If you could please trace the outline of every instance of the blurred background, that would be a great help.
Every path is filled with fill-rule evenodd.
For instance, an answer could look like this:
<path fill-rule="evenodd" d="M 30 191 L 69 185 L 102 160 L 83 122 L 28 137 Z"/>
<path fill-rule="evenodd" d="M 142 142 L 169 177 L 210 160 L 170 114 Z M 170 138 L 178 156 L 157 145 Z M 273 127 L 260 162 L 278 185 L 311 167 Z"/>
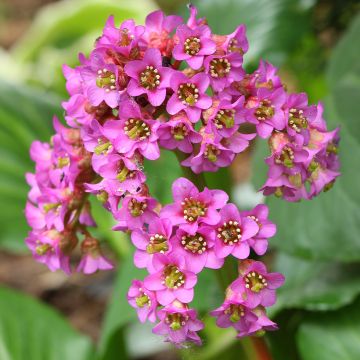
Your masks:
<path fill-rule="evenodd" d="M 125 294 L 132 278 L 144 276 L 132 264 L 132 249 L 127 238 L 111 231 L 112 219 L 97 203 L 93 203 L 94 213 L 99 226 L 97 235 L 104 243 L 109 256 L 118 264 L 116 271 L 86 277 L 78 273 L 69 278 L 59 272 L 52 273 L 34 261 L 24 245 L 24 239 L 28 230 L 23 213 L 28 188 L 24 179 L 25 172 L 34 170 L 27 151 L 34 138 L 47 141 L 52 132 L 52 114 L 62 115 L 61 101 L 67 97 L 61 70 L 61 64 L 76 65 L 79 51 L 88 54 L 109 15 L 114 13 L 117 24 L 130 17 L 142 24 L 148 12 L 160 8 L 169 13 L 177 13 L 187 17 L 186 1 L 173 0 L 1 0 L 0 7 L 0 360 L 179 359 L 258 359 L 253 355 L 244 353 L 243 342 L 235 340 L 231 331 L 217 329 L 213 320 L 205 315 L 206 311 L 219 305 L 223 297 L 210 270 L 201 274 L 194 305 L 201 313 L 207 327 L 203 332 L 204 346 L 199 349 L 175 350 L 151 334 L 151 327 L 137 323 L 135 311 L 127 305 Z M 353 0 L 201 0 L 192 2 L 199 8 L 199 16 L 206 17 L 214 32 L 221 34 L 232 32 L 239 23 L 246 23 L 250 49 L 245 58 L 246 70 L 253 71 L 262 57 L 279 67 L 283 81 L 290 91 L 307 92 L 311 102 L 324 101 L 326 110 L 325 114 L 330 130 L 340 124 L 342 137 L 340 150 L 343 174 L 331 191 L 310 202 L 292 204 L 276 199 L 267 199 L 271 217 L 278 225 L 278 233 L 271 243 L 271 252 L 266 260 L 272 269 L 284 273 L 288 281 L 279 292 L 279 301 L 271 310 L 270 316 L 281 325 L 279 331 L 266 336 L 275 360 L 360 360 L 360 175 L 360 2 Z M 241 208 L 251 207 L 262 198 L 255 191 L 265 181 L 266 171 L 263 160 L 267 153 L 266 144 L 258 142 L 237 158 L 232 168 L 207 175 L 208 186 L 227 189 Z M 170 153 L 165 152 L 160 160 L 146 166 L 151 189 L 159 200 L 166 202 L 170 200 L 170 183 L 182 173 Z"/>

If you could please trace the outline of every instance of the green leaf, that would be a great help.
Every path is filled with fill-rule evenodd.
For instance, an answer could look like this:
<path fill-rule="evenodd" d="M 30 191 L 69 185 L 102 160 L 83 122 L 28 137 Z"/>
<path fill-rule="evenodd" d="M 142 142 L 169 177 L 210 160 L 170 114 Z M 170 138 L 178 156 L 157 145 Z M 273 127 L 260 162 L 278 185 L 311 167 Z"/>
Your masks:
<path fill-rule="evenodd" d="M 358 170 L 360 166 L 360 145 L 359 141 L 360 127 L 360 122 L 358 121 L 360 88 L 360 68 L 358 62 L 352 54 L 360 34 L 360 16 L 358 16 L 335 50 L 330 62 L 328 73 L 329 83 L 331 92 L 325 102 L 325 116 L 331 130 L 340 124 L 341 128 L 340 157 L 342 174 L 330 191 L 322 194 L 310 201 L 302 201 L 298 203 L 291 203 L 272 197 L 268 198 L 268 202 L 272 219 L 278 224 L 278 232 L 271 244 L 290 254 L 310 259 L 318 259 L 351 262 L 360 260 L 360 243 L 357 236 L 360 231 L 360 214 L 359 210 L 360 194 L 358 187 L 360 180 L 360 174 Z M 263 147 L 259 147 L 255 160 L 260 163 L 255 166 L 264 167 L 261 158 L 268 156 Z M 260 181 L 265 182 L 265 174 L 259 167 L 256 174 L 263 174 Z M 349 52 L 350 61 L 344 60 Z M 335 86 L 333 82 L 335 78 L 339 80 Z M 346 61 L 346 66 L 341 62 Z M 337 73 L 335 69 L 340 69 Z"/>
<path fill-rule="evenodd" d="M 335 310 L 352 302 L 360 292 L 360 264 L 343 264 L 332 262 L 308 261 L 290 256 L 281 252 L 277 257 L 273 269 L 286 275 L 286 282 L 277 292 L 278 296 L 278 300 L 275 306 L 271 308 L 272 313 L 276 312 L 280 309 L 289 308 L 300 308 L 308 310 Z"/>
<path fill-rule="evenodd" d="M 106 352 L 108 347 L 113 346 L 116 342 L 116 334 L 122 336 L 122 329 L 131 322 L 136 321 L 137 317 L 136 310 L 129 305 L 127 301 L 127 293 L 133 279 L 137 279 L 141 280 L 146 276 L 146 271 L 135 267 L 133 263 L 133 254 L 129 254 L 119 266 L 114 286 L 113 294 L 105 315 L 99 347 L 100 354 L 103 356 Z"/>
<path fill-rule="evenodd" d="M 0 359 L 5 360 L 62 360 L 67 359 L 86 360 L 92 359 L 93 348 L 89 339 L 85 336 L 79 334 L 64 320 L 62 316 L 47 306 L 27 296 L 9 289 L 2 287 L 0 289 Z"/>
<path fill-rule="evenodd" d="M 266 56 L 267 60 L 280 64 L 286 57 L 287 53 L 295 49 L 298 41 L 309 28 L 310 20 L 310 14 L 309 10 L 313 3 L 312 1 L 305 3 L 304 1 L 280 0 L 267 1 L 267 0 L 250 1 L 240 0 L 208 0 L 206 1 L 196 0 L 192 2 L 198 7 L 200 17 L 205 16 L 214 32 L 220 34 L 227 34 L 233 32 L 238 25 L 244 23 L 247 27 L 247 34 L 249 42 L 249 52 L 246 56 L 247 61 L 258 62 L 259 57 Z"/>
<path fill-rule="evenodd" d="M 29 157 L 29 148 L 32 141 L 36 139 L 48 141 L 52 131 L 52 118 L 54 114 L 60 114 L 60 102 L 58 98 L 47 93 L 42 92 L 20 84 L 13 84 L 0 79 L 0 195 L 3 202 L 0 208 L 0 246 L 13 251 L 25 250 L 24 240 L 28 229 L 23 212 L 29 187 L 25 181 L 25 173 L 33 170 L 34 166 Z"/>
<path fill-rule="evenodd" d="M 297 337 L 297 341 L 302 360 L 354 360 L 360 358 L 360 336 L 360 303 L 358 300 L 356 303 L 339 311 L 322 314 L 315 314 L 307 316 L 304 322 L 300 327 Z"/>
<path fill-rule="evenodd" d="M 179 177 L 183 176 L 181 168 L 179 164 L 178 160 L 173 152 L 162 149 L 160 158 L 158 160 L 154 161 L 145 160 L 144 167 L 147 178 L 147 182 L 146 182 L 149 187 L 151 195 L 163 204 L 166 204 L 172 202 L 172 193 L 171 186 L 174 181 Z"/>
<path fill-rule="evenodd" d="M 139 0 L 135 1 L 119 0 L 115 1 L 109 0 L 70 0 L 57 2 L 41 8 L 30 28 L 11 51 L 15 60 L 27 65 L 27 78 L 31 81 L 64 93 L 64 81 L 61 69 L 62 64 L 76 65 L 78 61 L 78 52 L 87 53 L 93 46 L 95 39 L 100 36 L 106 21 L 110 15 L 115 15 L 115 24 L 119 24 L 124 20 L 132 18 L 139 23 L 143 23 L 146 15 L 156 7 L 151 0 Z"/>

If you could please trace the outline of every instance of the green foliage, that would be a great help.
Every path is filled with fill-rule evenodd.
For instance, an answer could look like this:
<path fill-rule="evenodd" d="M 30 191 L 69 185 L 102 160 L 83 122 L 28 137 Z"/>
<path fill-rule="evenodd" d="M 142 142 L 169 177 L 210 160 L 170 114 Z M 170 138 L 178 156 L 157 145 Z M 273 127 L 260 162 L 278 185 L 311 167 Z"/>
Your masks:
<path fill-rule="evenodd" d="M 307 316 L 299 329 L 297 337 L 298 344 L 302 360 L 354 360 L 360 358 L 359 334 L 360 334 L 360 304 L 358 300 L 356 303 L 337 312 L 329 312 L 325 314 L 316 314 Z"/>
<path fill-rule="evenodd" d="M 277 256 L 273 269 L 286 275 L 286 281 L 283 287 L 278 290 L 278 300 L 275 306 L 271 309 L 272 313 L 281 308 L 302 308 L 308 310 L 317 310 L 321 311 L 337 309 L 352 302 L 360 292 L 360 264 L 342 264 L 333 262 L 309 261 L 293 257 L 280 253 Z"/>
<path fill-rule="evenodd" d="M 299 40 L 308 29 L 310 24 L 309 11 L 314 1 L 275 0 L 271 1 L 264 0 L 252 1 L 226 0 L 209 0 L 203 1 L 197 0 L 192 2 L 198 7 L 200 17 L 205 16 L 214 33 L 223 34 L 231 33 L 239 24 L 244 23 L 247 27 L 247 34 L 250 45 L 250 49 L 244 60 L 257 63 L 260 57 L 266 57 L 266 59 L 278 65 L 285 60 L 289 52 L 295 49 Z M 184 17 L 187 17 L 185 10 L 183 10 Z"/>
<path fill-rule="evenodd" d="M 88 360 L 92 359 L 93 348 L 89 339 L 84 336 L 79 334 L 64 320 L 62 316 L 47 306 L 29 297 L 17 292 L 1 287 L 0 290 L 0 360 L 49 360 Z"/>
<path fill-rule="evenodd" d="M 29 148 L 32 141 L 36 139 L 47 141 L 52 133 L 52 118 L 55 113 L 59 114 L 59 99 L 43 92 L 32 89 L 20 84 L 13 84 L 0 79 L 0 194 L 2 202 L 0 209 L 0 246 L 16 251 L 24 249 L 24 240 L 28 228 L 24 217 L 23 210 L 25 205 L 27 192 L 29 188 L 25 181 L 25 173 L 33 170 L 33 165 L 29 157 Z"/>
<path fill-rule="evenodd" d="M 151 0 L 141 0 L 133 1 L 119 0 L 115 1 L 109 0 L 65 0 L 46 6 L 41 10 L 30 28 L 12 50 L 13 58 L 27 68 L 27 79 L 37 84 L 56 90 L 65 95 L 64 80 L 62 74 L 61 66 L 65 63 L 72 66 L 78 64 L 78 52 L 88 53 L 92 47 L 94 41 L 100 34 L 108 17 L 114 14 L 116 24 L 120 24 L 125 19 L 132 18 L 139 23 L 143 23 L 145 16 L 155 7 Z"/>

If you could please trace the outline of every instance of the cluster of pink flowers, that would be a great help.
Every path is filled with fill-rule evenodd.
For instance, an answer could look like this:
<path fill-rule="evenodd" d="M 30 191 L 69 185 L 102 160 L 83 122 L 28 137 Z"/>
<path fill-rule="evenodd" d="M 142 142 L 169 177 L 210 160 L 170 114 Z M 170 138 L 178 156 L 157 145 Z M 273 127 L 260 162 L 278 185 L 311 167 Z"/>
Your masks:
<path fill-rule="evenodd" d="M 183 177 L 173 183 L 173 203 L 164 206 L 152 197 L 146 183 L 145 159 L 156 160 L 160 157 L 160 147 L 175 151 L 184 167 L 188 167 L 196 174 L 229 166 L 237 154 L 245 150 L 254 137 L 268 138 L 272 154 L 266 161 L 269 165 L 269 177 L 263 188 L 264 194 L 274 193 L 290 201 L 311 197 L 330 187 L 338 175 L 337 145 L 339 140 L 338 131 L 328 132 L 322 116 L 322 106 L 308 106 L 305 94 L 287 94 L 273 66 L 265 62 L 252 74 L 246 74 L 242 66 L 243 56 L 249 48 L 243 24 L 228 35 L 214 35 L 204 19 L 198 19 L 196 7 L 190 6 L 190 15 L 185 24 L 180 16 L 165 16 L 160 10 L 149 14 L 143 27 L 128 19 L 116 28 L 113 17 L 109 18 L 89 57 L 79 56 L 81 65 L 73 68 L 63 65 L 69 99 L 62 103 L 68 129 L 55 119 L 55 134 L 49 143 L 33 142 L 30 155 L 36 164 L 36 173 L 26 175 L 31 188 L 25 214 L 32 229 L 26 241 L 35 258 L 53 270 L 61 269 L 67 273 L 71 272 L 70 259 L 81 237 L 81 258 L 76 270 L 86 273 L 113 268 L 111 264 L 102 254 L 99 241 L 90 234 L 88 228 L 95 225 L 91 215 L 88 197 L 92 193 L 117 220 L 114 230 L 129 232 L 136 249 L 133 263 L 140 268 L 146 268 L 149 274 L 143 281 L 134 280 L 128 294 L 129 303 L 137 309 L 140 321 L 159 321 L 153 331 L 179 346 L 188 341 L 202 343 L 197 333 L 203 326 L 194 309 L 189 308 L 198 274 L 205 268 L 220 269 L 229 255 L 239 259 L 239 278 L 229 285 L 223 305 L 212 312 L 220 327 L 233 326 L 241 337 L 276 327 L 266 316 L 265 308 L 275 303 L 275 289 L 284 282 L 283 275 L 268 273 L 263 262 L 248 260 L 251 251 L 260 256 L 266 252 L 269 238 L 275 234 L 276 228 L 268 219 L 268 208 L 260 204 L 251 211 L 239 211 L 235 205 L 228 202 L 228 196 L 221 190 L 200 189 Z"/>
<path fill-rule="evenodd" d="M 264 205 L 258 205 L 253 210 L 240 212 L 234 204 L 228 203 L 228 195 L 220 190 L 210 190 L 206 187 L 200 192 L 193 183 L 184 178 L 180 178 L 173 183 L 172 189 L 174 202 L 163 207 L 158 215 L 132 232 L 131 239 L 136 248 L 134 263 L 138 268 L 146 268 L 149 274 L 143 281 L 134 280 L 128 294 L 129 303 L 137 310 L 140 321 L 155 321 L 158 316 L 161 322 L 154 327 L 154 332 L 165 335 L 167 340 L 180 345 L 188 340 L 200 344 L 200 338 L 195 332 L 202 329 L 203 325 L 196 317 L 196 311 L 188 307 L 194 296 L 194 287 L 197 282 L 197 276 L 204 268 L 217 269 L 222 267 L 227 256 L 232 255 L 239 260 L 239 278 L 230 285 L 226 292 L 226 299 L 223 305 L 211 314 L 218 317 L 217 324 L 221 327 L 233 326 L 238 332 L 239 337 L 258 333 L 263 330 L 275 329 L 276 325 L 266 317 L 265 307 L 273 305 L 275 301 L 275 289 L 282 285 L 284 277 L 277 273 L 268 273 L 264 264 L 257 261 L 247 260 L 252 248 L 257 255 L 262 255 L 266 252 L 269 238 L 275 234 L 276 226 L 268 220 L 268 208 Z"/>

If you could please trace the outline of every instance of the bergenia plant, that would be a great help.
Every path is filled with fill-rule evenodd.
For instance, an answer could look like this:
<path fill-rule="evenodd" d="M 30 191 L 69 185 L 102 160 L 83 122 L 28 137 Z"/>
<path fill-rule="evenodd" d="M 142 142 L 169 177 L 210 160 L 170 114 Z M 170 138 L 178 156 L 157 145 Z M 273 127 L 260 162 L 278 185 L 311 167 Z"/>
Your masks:
<path fill-rule="evenodd" d="M 149 14 L 143 26 L 128 20 L 116 27 L 113 17 L 109 18 L 89 57 L 80 55 L 80 65 L 73 69 L 63 65 L 69 97 L 63 104 L 66 126 L 54 117 L 55 134 L 48 143 L 33 142 L 30 153 L 35 165 L 35 174 L 26 174 L 30 188 L 25 214 L 31 228 L 26 243 L 37 261 L 46 264 L 51 271 L 61 270 L 67 274 L 77 271 L 87 274 L 114 268 L 112 262 L 104 256 L 99 239 L 95 238 L 90 229 L 97 225 L 91 214 L 89 196 L 94 195 L 113 216 L 117 223 L 113 230 L 128 233 L 135 248 L 134 266 L 146 269 L 149 274 L 143 279 L 133 279 L 127 295 L 130 306 L 136 309 L 140 322 L 150 321 L 155 324 L 153 331 L 178 347 L 191 342 L 201 345 L 200 331 L 205 327 L 191 304 L 200 273 L 207 268 L 219 271 L 230 256 L 238 263 L 238 277 L 230 280 L 224 291 L 224 302 L 210 313 L 220 328 L 234 327 L 239 337 L 253 335 L 276 329 L 276 324 L 267 317 L 265 309 L 276 302 L 276 290 L 284 283 L 284 275 L 271 272 L 259 258 L 266 253 L 269 239 L 275 235 L 276 227 L 269 219 L 267 206 L 261 203 L 251 210 L 241 211 L 229 199 L 229 195 L 220 189 L 211 189 L 205 186 L 203 172 L 214 172 L 231 164 L 238 153 L 243 152 L 255 137 L 267 140 L 271 152 L 265 161 L 268 166 L 268 178 L 260 190 L 266 196 L 273 194 L 288 201 L 308 200 L 331 188 L 339 174 L 338 146 L 340 130 L 329 131 L 323 118 L 323 105 L 309 105 L 306 94 L 288 94 L 273 65 L 263 60 L 253 73 L 246 73 L 243 67 L 243 57 L 249 48 L 243 24 L 228 35 L 214 34 L 204 18 L 197 18 L 197 9 L 189 5 L 190 17 L 184 22 L 180 16 L 166 16 L 160 10 Z M 161 156 L 160 147 L 175 152 L 185 175 L 172 183 L 173 203 L 163 205 L 153 197 L 147 183 L 147 173 L 143 160 L 156 161 Z M 78 246 L 82 257 L 74 267 L 75 252 Z"/>

